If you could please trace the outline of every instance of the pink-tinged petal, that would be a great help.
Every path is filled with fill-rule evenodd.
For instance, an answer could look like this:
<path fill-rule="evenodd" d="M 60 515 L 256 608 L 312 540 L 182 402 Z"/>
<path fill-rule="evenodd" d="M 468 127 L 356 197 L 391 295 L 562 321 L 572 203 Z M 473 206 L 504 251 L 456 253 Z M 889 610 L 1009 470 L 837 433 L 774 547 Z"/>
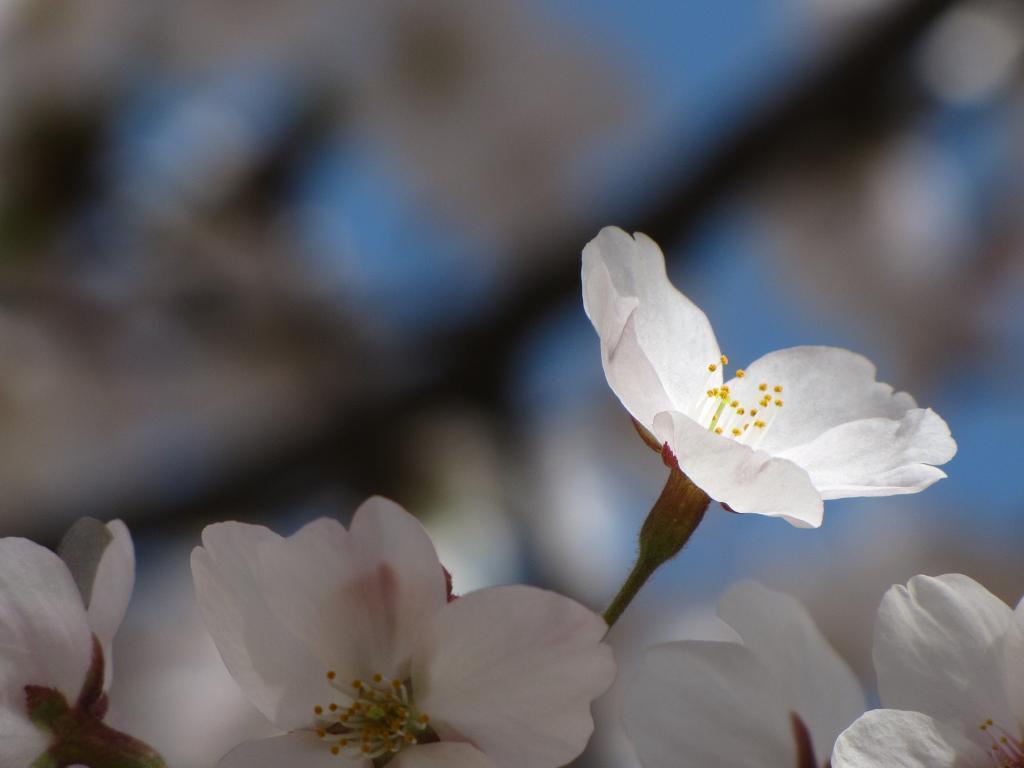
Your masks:
<path fill-rule="evenodd" d="M 724 436 L 716 435 L 681 413 L 667 412 L 656 415 L 655 434 L 660 440 L 668 442 L 678 461 L 680 469 L 713 499 L 726 504 L 735 512 L 750 513 L 781 517 L 797 527 L 819 527 L 823 517 L 823 502 L 806 472 L 791 461 L 774 457 Z"/>
<path fill-rule="evenodd" d="M 447 601 L 446 577 L 428 534 L 414 517 L 392 501 L 374 496 L 358 509 L 347 534 L 317 539 L 296 536 L 262 552 L 263 590 L 278 617 L 298 635 L 326 668 L 335 671 L 341 681 L 368 677 L 378 673 L 390 678 L 407 678 L 414 639 Z"/>
<path fill-rule="evenodd" d="M 133 590 L 135 578 L 135 559 L 133 543 L 129 532 L 123 521 L 115 520 L 107 524 L 112 539 L 103 552 L 95 574 L 87 612 L 88 621 L 104 650 L 106 687 L 111 683 L 113 671 L 112 652 L 113 640 L 124 618 Z"/>
<path fill-rule="evenodd" d="M 232 522 L 208 526 L 203 533 L 203 546 L 195 549 L 192 556 L 192 569 L 198 602 L 207 627 L 230 673 L 252 704 L 284 731 L 307 726 L 312 723 L 314 706 L 329 703 L 332 693 L 325 678 L 325 669 L 286 625 L 271 610 L 262 592 L 259 565 L 261 548 L 278 546 L 283 539 L 265 527 Z M 305 536 L 322 538 L 330 535 L 323 524 L 315 523 L 305 529 Z"/>
<path fill-rule="evenodd" d="M 49 747 L 50 737 L 29 720 L 24 710 L 23 702 L 12 708 L 7 701 L 0 708 L 0 765 L 16 768 L 28 768 Z"/>
<path fill-rule="evenodd" d="M 25 705 L 25 684 L 57 688 L 73 701 L 78 695 L 92 660 L 93 640 L 80 594 L 66 566 L 55 553 L 30 541 L 19 538 L 0 538 L 0 681 L 0 708 L 22 711 Z"/>
<path fill-rule="evenodd" d="M 916 407 L 913 397 L 904 392 L 895 393 L 892 386 L 875 381 L 876 367 L 862 356 L 844 349 L 820 346 L 800 346 L 770 352 L 749 365 L 743 378 L 728 382 L 733 397 L 746 405 L 755 405 L 766 394 L 784 403 L 759 447 L 773 454 L 813 440 L 830 428 L 847 422 L 876 417 L 899 420 L 906 411 Z M 761 384 L 767 384 L 767 392 L 759 390 Z M 774 386 L 782 386 L 782 392 L 774 392 Z"/>
<path fill-rule="evenodd" d="M 1014 623 L 1013 610 L 978 583 L 963 575 L 954 574 L 938 577 L 916 576 L 905 586 L 893 586 L 885 595 L 880 606 L 875 632 L 873 656 L 878 677 L 880 698 L 884 706 L 895 709 L 920 711 L 936 719 L 960 722 L 974 729 L 988 718 L 1004 724 L 1011 721 L 1012 715 L 1006 693 L 1002 652 L 1006 636 Z"/>
<path fill-rule="evenodd" d="M 787 694 L 792 710 L 799 715 L 809 730 L 816 755 L 823 756 L 831 753 L 836 737 L 867 709 L 863 691 L 854 673 L 824 637 L 803 605 L 791 596 L 768 589 L 754 582 L 741 582 L 730 589 L 718 604 L 718 615 L 738 633 L 744 644 L 759 660 L 764 668 L 771 671 Z"/>
<path fill-rule="evenodd" d="M 501 768 L 559 768 L 582 752 L 593 729 L 590 703 L 609 688 L 616 673 L 611 648 L 601 642 L 608 628 L 598 615 L 574 601 L 554 593 L 530 587 L 516 586 L 484 589 L 461 597 L 440 610 L 415 651 L 412 681 L 418 707 L 428 715 L 442 737 L 469 740 Z"/>
<path fill-rule="evenodd" d="M 442 742 L 415 746 L 402 751 L 389 763 L 389 768 L 496 768 L 495 764 L 484 754 L 469 744 L 449 742 Z M 528 763 L 523 763 L 521 768 L 531 768 Z"/>
<path fill-rule="evenodd" d="M 705 314 L 671 284 L 666 273 L 664 258 L 656 243 L 641 232 L 632 237 L 617 227 L 606 227 L 584 248 L 582 272 L 584 307 L 600 338 L 604 370 L 610 386 L 630 413 L 644 425 L 650 427 L 657 412 L 674 409 L 691 414 L 706 390 L 721 383 L 720 351 L 710 324 Z M 707 371 L 710 364 L 717 366 L 714 374 Z"/>
<path fill-rule="evenodd" d="M 678 768 L 682 764 L 710 768 L 756 768 L 797 766 L 797 750 L 786 692 L 779 687 L 776 679 L 751 651 L 738 643 L 689 641 L 658 645 L 648 651 L 637 676 L 627 691 L 624 715 L 625 725 L 643 768 Z"/>
<path fill-rule="evenodd" d="M 984 750 L 966 738 L 958 725 L 939 722 L 920 712 L 881 709 L 866 713 L 840 735 L 832 755 L 831 768 L 987 768 L 992 764 Z"/>
<path fill-rule="evenodd" d="M 874 496 L 916 493 L 945 477 L 945 473 L 934 466 L 948 461 L 956 454 L 956 444 L 945 421 L 930 409 L 913 409 L 906 412 L 900 420 L 874 418 L 851 422 L 834 427 L 810 442 L 780 453 L 780 458 L 787 458 L 805 469 L 824 499 L 832 499 L 856 496 Z"/>
<path fill-rule="evenodd" d="M 371 768 L 372 761 L 331 755 L 330 746 L 309 732 L 297 732 L 282 736 L 246 742 L 235 748 L 219 761 L 218 768 Z"/>

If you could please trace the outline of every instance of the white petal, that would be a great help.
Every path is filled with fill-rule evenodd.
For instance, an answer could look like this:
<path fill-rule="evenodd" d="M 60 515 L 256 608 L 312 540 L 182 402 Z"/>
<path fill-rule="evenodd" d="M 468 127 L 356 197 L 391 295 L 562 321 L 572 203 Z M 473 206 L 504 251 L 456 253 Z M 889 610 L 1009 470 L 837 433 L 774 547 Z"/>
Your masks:
<path fill-rule="evenodd" d="M 376 674 L 404 679 L 409 676 L 409 663 L 415 638 L 447 600 L 445 574 L 429 536 L 416 519 L 394 502 L 377 497 L 368 500 L 358 509 L 347 535 L 341 527 L 333 536 L 314 537 L 297 535 L 263 551 L 261 585 L 277 616 L 305 642 L 323 666 L 336 672 L 341 680 L 369 677 Z"/>
<path fill-rule="evenodd" d="M 133 543 L 127 527 L 118 519 L 106 524 L 113 538 L 104 551 L 98 564 L 87 611 L 88 621 L 104 650 L 106 682 L 107 688 L 112 678 L 112 648 L 113 640 L 123 620 L 133 590 L 135 578 L 135 560 Z"/>
<path fill-rule="evenodd" d="M 915 576 L 905 587 L 897 585 L 888 590 L 879 609 L 873 653 L 882 704 L 890 708 L 920 711 L 939 720 L 958 721 L 975 728 L 987 718 L 1006 724 L 1011 716 L 1006 696 L 1002 652 L 1004 640 L 1014 621 L 1012 610 L 978 583 L 963 575 L 953 574 L 939 577 Z"/>
<path fill-rule="evenodd" d="M 720 351 L 707 316 L 672 285 L 666 274 L 664 258 L 657 244 L 645 235 L 637 233 L 634 239 L 617 227 L 606 227 L 584 248 L 582 274 L 584 307 L 600 338 L 604 370 L 610 386 L 630 413 L 645 426 L 651 427 L 655 414 L 666 409 L 691 413 L 705 390 L 721 383 Z M 708 364 L 716 364 L 716 373 L 709 375 Z"/>
<path fill-rule="evenodd" d="M 388 764 L 390 768 L 496 768 L 495 764 L 484 754 L 469 744 L 449 742 L 442 742 L 415 746 L 402 751 Z"/>
<path fill-rule="evenodd" d="M 875 496 L 914 493 L 920 491 L 947 475 L 932 465 L 943 464 L 955 455 L 956 445 L 945 422 L 931 409 L 913 409 L 906 412 L 900 421 L 884 418 L 863 419 L 833 427 L 812 441 L 780 453 L 779 457 L 789 459 L 805 469 L 824 499 L 830 499 L 858 496 Z"/>
<path fill-rule="evenodd" d="M 309 732 L 297 732 L 288 735 L 246 742 L 233 749 L 219 761 L 218 768 L 300 768 L 371 768 L 372 761 L 346 758 L 332 755 L 328 745 Z"/>
<path fill-rule="evenodd" d="M 913 398 L 905 392 L 895 393 L 890 385 L 875 381 L 876 368 L 868 359 L 845 349 L 821 346 L 800 346 L 770 352 L 749 365 L 743 378 L 728 382 L 733 396 L 745 405 L 754 404 L 765 394 L 782 400 L 784 404 L 760 446 L 772 454 L 810 441 L 832 427 L 851 421 L 875 417 L 898 419 L 908 410 L 917 407 Z M 761 392 L 758 388 L 762 383 L 768 386 L 767 392 Z M 773 392 L 776 385 L 783 387 L 780 393 Z"/>
<path fill-rule="evenodd" d="M 791 704 L 791 709 L 800 716 L 811 734 L 816 756 L 829 755 L 838 734 L 866 710 L 866 700 L 855 674 L 824 637 L 803 605 L 791 596 L 768 589 L 754 582 L 742 582 L 732 587 L 721 599 L 718 606 L 718 615 L 739 634 L 744 644 L 760 661 L 763 667 L 774 673 Z"/>
<path fill-rule="evenodd" d="M 0 538 L 0 687 L 0 705 L 22 712 L 25 702 L 24 685 L 53 687 L 63 692 L 71 704 L 76 700 L 91 662 L 93 647 L 92 635 L 79 592 L 65 564 L 52 552 L 28 540 L 17 538 Z"/>
<path fill-rule="evenodd" d="M 22 705 L 19 709 L 0 706 L 0 765 L 13 768 L 28 768 L 50 745 L 50 736 L 34 725 L 28 718 Z"/>
<path fill-rule="evenodd" d="M 625 725 L 643 768 L 678 768 L 682 764 L 709 768 L 760 768 L 796 765 L 797 750 L 791 724 L 790 705 L 775 679 L 750 650 L 737 643 L 723 642 L 685 641 L 656 646 L 647 652 L 638 675 L 627 691 L 624 715 Z"/>
<path fill-rule="evenodd" d="M 727 437 L 716 435 L 681 413 L 667 412 L 656 415 L 654 433 L 660 440 L 668 442 L 678 461 L 681 470 L 713 499 L 727 504 L 735 512 L 778 516 L 799 527 L 817 527 L 822 523 L 823 503 L 806 472 L 791 461 L 772 457 L 763 451 L 753 449 Z"/>
<path fill-rule="evenodd" d="M 443 739 L 453 733 L 471 741 L 501 768 L 556 768 L 570 762 L 583 750 L 594 727 L 589 704 L 609 688 L 616 672 L 610 647 L 601 642 L 608 628 L 598 615 L 568 598 L 529 586 L 486 588 L 460 598 L 441 609 L 414 655 L 413 682 L 418 706 L 431 717 Z"/>
<path fill-rule="evenodd" d="M 283 539 L 265 527 L 232 522 L 207 526 L 203 533 L 203 546 L 195 549 L 192 556 L 192 570 L 199 605 L 207 627 L 230 673 L 254 706 L 279 727 L 286 730 L 311 725 L 313 706 L 329 702 L 332 693 L 325 679 L 326 670 L 270 609 L 260 588 L 259 555 L 261 547 L 277 545 Z"/>
<path fill-rule="evenodd" d="M 1007 635 L 1003 651 L 1004 664 L 1006 668 L 1005 677 L 1010 708 L 1018 723 L 1024 724 L 1024 600 L 1015 610 L 1014 623 Z"/>
<path fill-rule="evenodd" d="M 883 709 L 867 712 L 839 737 L 831 761 L 832 768 L 987 768 L 991 763 L 984 751 L 964 737 L 957 726 L 942 723 L 918 712 Z"/>

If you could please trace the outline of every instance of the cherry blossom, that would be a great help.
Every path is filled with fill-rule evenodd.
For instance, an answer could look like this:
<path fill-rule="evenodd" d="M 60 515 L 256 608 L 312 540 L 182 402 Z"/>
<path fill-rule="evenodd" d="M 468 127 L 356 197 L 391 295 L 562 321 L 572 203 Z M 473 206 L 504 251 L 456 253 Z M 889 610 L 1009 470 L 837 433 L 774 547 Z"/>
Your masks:
<path fill-rule="evenodd" d="M 221 768 L 295 766 L 388 764 L 397 768 L 558 768 L 580 754 L 594 729 L 589 704 L 609 687 L 616 672 L 610 648 L 601 642 L 607 628 L 600 617 L 566 597 L 527 586 L 493 587 L 449 600 L 445 574 L 429 536 L 412 516 L 391 501 L 373 497 L 359 508 L 348 530 L 335 520 L 320 518 L 286 539 L 260 526 L 230 522 L 208 526 L 191 562 L 202 615 L 229 670 L 252 703 L 286 734 L 241 745 L 222 759 Z"/>
<path fill-rule="evenodd" d="M 728 359 L 721 351 L 706 315 L 668 281 L 663 255 L 656 243 L 639 232 L 633 238 L 616 227 L 606 227 L 584 248 L 582 274 L 584 306 L 600 338 L 603 366 L 609 385 L 639 425 L 672 450 L 682 472 L 711 497 L 737 512 L 779 516 L 800 527 L 821 525 L 824 499 L 917 493 L 946 475 L 935 467 L 951 459 L 957 449 L 945 422 L 933 410 L 918 408 L 912 396 L 875 380 L 875 368 L 866 358 L 841 348 L 803 345 L 771 352 L 725 378 Z"/>
<path fill-rule="evenodd" d="M 880 607 L 875 632 L 873 653 L 882 705 L 887 708 L 867 712 L 839 737 L 831 760 L 834 768 L 1024 768 L 1024 602 L 1015 610 L 967 576 L 954 574 L 937 577 L 915 576 L 905 587 L 896 585 L 887 592 Z"/>
<path fill-rule="evenodd" d="M 13 537 L 0 539 L 0 764 L 7 768 L 59 768 L 82 763 L 106 765 L 116 758 L 122 766 L 163 766 L 158 756 L 145 745 L 104 725 L 112 642 L 126 609 L 134 583 L 134 551 L 128 530 L 120 520 L 105 524 L 85 518 L 70 531 L 61 549 L 62 557 L 29 540 Z"/>
<path fill-rule="evenodd" d="M 735 586 L 719 601 L 718 614 L 736 633 L 737 641 L 682 641 L 655 646 L 647 652 L 640 671 L 626 694 L 625 724 L 643 768 L 678 768 L 684 764 L 706 768 L 820 768 L 829 755 L 837 735 L 866 709 L 864 694 L 854 674 L 819 631 L 804 607 L 795 599 L 748 581 Z"/>

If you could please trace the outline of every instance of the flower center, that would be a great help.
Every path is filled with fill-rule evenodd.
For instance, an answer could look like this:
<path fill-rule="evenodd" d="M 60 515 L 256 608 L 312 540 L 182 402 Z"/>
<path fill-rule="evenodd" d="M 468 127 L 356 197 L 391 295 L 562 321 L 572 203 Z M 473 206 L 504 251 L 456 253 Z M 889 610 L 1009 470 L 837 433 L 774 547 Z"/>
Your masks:
<path fill-rule="evenodd" d="M 758 383 L 756 391 L 756 400 L 749 402 L 741 402 L 726 384 L 711 386 L 716 379 L 715 374 L 721 364 L 723 369 L 728 363 L 728 358 L 723 354 L 718 362 L 708 364 L 707 369 L 709 373 L 706 396 L 702 396 L 697 404 L 697 422 L 714 433 L 756 447 L 763 439 L 784 404 L 782 397 L 783 388 L 780 384 Z M 734 376 L 739 380 L 745 377 L 744 369 L 737 369 Z"/>
<path fill-rule="evenodd" d="M 376 673 L 368 682 L 356 679 L 346 687 L 336 682 L 336 674 L 332 671 L 326 674 L 332 688 L 338 692 L 339 701 L 332 702 L 326 707 L 318 705 L 314 709 L 317 736 L 329 745 L 332 754 L 363 759 L 371 759 L 397 753 L 407 746 L 416 743 L 427 730 L 429 717 L 415 709 L 408 686 L 400 680 L 388 680 Z"/>
<path fill-rule="evenodd" d="M 1017 737 L 989 718 L 984 721 L 979 725 L 979 729 L 989 741 L 989 755 L 993 765 L 999 768 L 1024 768 L 1024 739 Z"/>

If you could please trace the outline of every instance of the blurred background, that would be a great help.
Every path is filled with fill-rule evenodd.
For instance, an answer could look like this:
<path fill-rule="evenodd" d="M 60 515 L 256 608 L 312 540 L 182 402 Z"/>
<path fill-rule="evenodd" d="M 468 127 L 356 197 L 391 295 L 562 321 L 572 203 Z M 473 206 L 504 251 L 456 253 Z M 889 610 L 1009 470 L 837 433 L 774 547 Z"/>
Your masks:
<path fill-rule="evenodd" d="M 1024 9 L 1014 0 L 691 0 L 514 2 L 510 0 L 238 1 L 0 0 L 0 534 L 27 536 L 52 546 L 79 515 L 125 519 L 138 545 L 139 583 L 118 643 L 112 720 L 159 748 L 173 766 L 204 768 L 241 739 L 269 732 L 223 669 L 195 609 L 187 558 L 204 524 L 226 518 L 263 523 L 285 534 L 325 513 L 346 520 L 366 495 L 382 493 L 408 506 L 431 531 L 459 592 L 497 583 L 528 582 L 557 589 L 601 610 L 631 566 L 636 531 L 666 476 L 603 381 L 596 337 L 583 314 L 579 286 L 579 250 L 606 223 L 646 232 L 663 243 L 675 283 L 708 312 L 724 351 L 739 365 L 773 349 L 800 343 L 839 344 L 870 356 L 886 380 L 943 414 L 961 446 L 947 479 L 918 496 L 830 502 L 820 531 L 712 509 L 683 556 L 659 573 L 611 635 L 623 668 L 616 690 L 598 705 L 599 733 L 578 766 L 628 768 L 637 764 L 617 725 L 617 698 L 641 649 L 655 641 L 719 635 L 713 603 L 732 581 L 751 577 L 800 597 L 871 690 L 871 626 L 883 589 L 916 573 L 964 572 L 1013 602 L 1024 592 L 1024 440 Z"/>

